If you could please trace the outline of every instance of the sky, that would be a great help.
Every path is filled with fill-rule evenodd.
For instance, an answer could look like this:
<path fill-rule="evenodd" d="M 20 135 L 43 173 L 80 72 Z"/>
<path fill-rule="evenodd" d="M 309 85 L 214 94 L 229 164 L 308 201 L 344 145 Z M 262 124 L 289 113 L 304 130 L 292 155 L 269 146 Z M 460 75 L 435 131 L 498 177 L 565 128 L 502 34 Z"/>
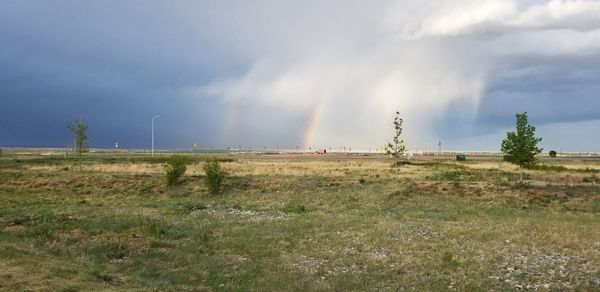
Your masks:
<path fill-rule="evenodd" d="M 296 149 L 332 148 L 375 149 L 392 139 L 394 112 L 399 111 L 404 121 L 403 137 L 410 150 L 435 150 L 440 140 L 444 150 L 498 150 L 506 132 L 514 128 L 516 112 L 527 112 L 545 150 L 600 152 L 600 1 L 581 0 L 561 1 L 461 0 L 369 0 L 287 1 L 268 0 L 162 1 L 40 1 L 0 0 L 0 146 L 68 147 L 72 136 L 65 126 L 66 122 L 80 117 L 87 122 L 90 147 L 111 148 L 117 141 L 120 148 L 151 148 L 151 117 L 159 115 L 154 124 L 157 149 L 189 149 L 195 143 L 204 148 Z"/>

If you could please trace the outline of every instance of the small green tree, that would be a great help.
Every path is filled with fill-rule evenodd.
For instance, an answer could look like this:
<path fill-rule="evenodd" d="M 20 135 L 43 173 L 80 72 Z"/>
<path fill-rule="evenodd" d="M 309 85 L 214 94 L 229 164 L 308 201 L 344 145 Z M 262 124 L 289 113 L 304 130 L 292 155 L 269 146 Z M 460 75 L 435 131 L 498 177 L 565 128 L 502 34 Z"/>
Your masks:
<path fill-rule="evenodd" d="M 83 170 L 82 169 L 81 161 L 82 153 L 87 152 L 89 148 L 87 144 L 87 131 L 88 127 L 86 123 L 83 119 L 78 118 L 77 120 L 67 122 L 66 127 L 72 132 L 74 141 L 74 152 L 78 154 L 79 171 Z"/>
<path fill-rule="evenodd" d="M 393 139 L 393 142 L 388 143 L 385 148 L 387 154 L 389 154 L 396 158 L 397 158 L 403 155 L 405 151 L 405 147 L 404 140 L 400 138 L 403 128 L 402 129 L 403 120 L 400 115 L 399 111 L 396 111 L 394 121 L 393 123 L 395 132 Z"/>
<path fill-rule="evenodd" d="M 187 168 L 187 161 L 185 157 L 181 155 L 172 155 L 165 166 L 165 178 L 167 186 L 171 186 L 178 183 L 185 172 Z"/>
<path fill-rule="evenodd" d="M 535 138 L 535 127 L 528 124 L 527 112 L 519 114 L 519 113 L 516 114 L 516 132 L 507 132 L 507 137 L 502 141 L 501 150 L 504 154 L 504 160 L 513 164 L 518 165 L 521 169 L 535 164 L 536 160 L 536 155 L 542 152 L 542 148 L 537 147 L 542 138 Z M 522 179 L 522 171 L 521 173 L 521 181 Z"/>
<path fill-rule="evenodd" d="M 203 168 L 206 174 L 205 183 L 211 194 L 215 195 L 219 193 L 222 184 L 224 179 L 227 174 L 224 170 L 221 169 L 221 166 L 218 160 L 214 158 L 210 158 L 204 163 Z"/>

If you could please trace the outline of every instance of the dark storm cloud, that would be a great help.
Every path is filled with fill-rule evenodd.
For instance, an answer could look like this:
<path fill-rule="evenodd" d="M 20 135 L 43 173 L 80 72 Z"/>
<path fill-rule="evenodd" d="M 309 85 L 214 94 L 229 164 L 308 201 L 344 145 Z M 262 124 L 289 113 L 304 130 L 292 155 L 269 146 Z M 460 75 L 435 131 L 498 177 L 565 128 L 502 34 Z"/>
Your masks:
<path fill-rule="evenodd" d="M 155 114 L 162 114 L 157 130 L 162 138 L 158 145 L 165 147 L 180 147 L 193 141 L 210 138 L 211 132 L 210 122 L 218 121 L 215 112 L 220 110 L 219 105 L 207 100 L 203 107 L 191 102 L 181 94 L 181 87 L 204 82 L 224 72 L 236 70 L 235 56 L 227 55 L 226 51 L 204 42 L 199 38 L 192 38 L 176 20 L 161 14 L 159 7 L 152 9 L 144 5 L 124 7 L 116 2 L 105 5 L 83 4 L 79 1 L 56 3 L 3 2 L 0 17 L 0 104 L 0 145 L 63 146 L 69 143 L 69 135 L 64 126 L 66 120 L 81 117 L 86 119 L 90 125 L 90 143 L 97 147 L 109 147 L 116 141 L 127 147 L 143 147 L 148 145 L 149 120 Z"/>
<path fill-rule="evenodd" d="M 50 2 L 6 1 L 0 2 L 0 146 L 66 146 L 71 138 L 64 125 L 67 120 L 82 117 L 90 123 L 90 143 L 96 147 L 111 147 L 115 141 L 125 148 L 149 147 L 150 119 L 157 113 L 157 144 L 160 148 L 189 147 L 195 142 L 216 147 L 275 147 L 355 145 L 355 149 L 380 146 L 389 137 L 391 113 L 399 108 L 406 118 L 406 136 L 410 148 L 434 147 L 438 139 L 452 140 L 456 147 L 497 148 L 497 135 L 513 125 L 515 112 L 529 111 L 531 120 L 550 136 L 571 125 L 583 128 L 579 133 L 594 133 L 599 114 L 600 54 L 600 3 L 596 1 L 439 1 L 424 7 L 420 1 L 384 1 L 375 5 L 369 1 L 315 1 L 287 2 L 265 1 L 176 1 L 54 1 Z M 575 141 L 589 141 L 586 137 L 573 136 L 568 147 L 578 150 Z M 476 144 L 472 143 L 479 136 L 495 137 Z M 549 136 L 548 141 L 561 141 Z"/>
<path fill-rule="evenodd" d="M 504 75 L 498 76 L 494 83 L 489 87 L 480 107 L 478 122 L 484 124 L 488 127 L 509 126 L 507 116 L 511 116 L 516 112 L 528 111 L 532 117 L 540 124 L 563 122 L 575 122 L 596 119 L 600 119 L 600 114 L 598 110 L 600 103 L 600 54 L 589 54 L 572 56 L 523 56 L 511 59 L 502 66 L 510 68 Z"/>

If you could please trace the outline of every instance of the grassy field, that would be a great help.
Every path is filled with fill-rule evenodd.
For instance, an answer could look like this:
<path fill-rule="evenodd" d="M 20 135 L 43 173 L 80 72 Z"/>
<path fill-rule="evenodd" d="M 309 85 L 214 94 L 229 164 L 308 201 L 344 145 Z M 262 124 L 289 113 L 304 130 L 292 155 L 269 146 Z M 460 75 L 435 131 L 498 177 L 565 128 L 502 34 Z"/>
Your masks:
<path fill-rule="evenodd" d="M 91 155 L 85 158 L 82 172 L 77 171 L 76 159 L 35 156 L 16 158 L 6 156 L 0 159 L 0 290 L 46 290 L 51 291 L 112 290 L 289 291 L 335 290 L 380 291 L 415 290 L 600 290 L 600 161 L 559 160 L 543 161 L 539 168 L 524 171 L 524 183 L 519 182 L 520 170 L 496 160 L 458 162 L 417 159 L 399 167 L 391 167 L 393 160 L 378 156 L 315 155 L 221 155 L 223 168 L 230 172 L 221 195 L 209 195 L 203 183 L 202 156 L 193 160 L 180 186 L 168 188 L 164 184 L 163 165 L 167 157 Z"/>

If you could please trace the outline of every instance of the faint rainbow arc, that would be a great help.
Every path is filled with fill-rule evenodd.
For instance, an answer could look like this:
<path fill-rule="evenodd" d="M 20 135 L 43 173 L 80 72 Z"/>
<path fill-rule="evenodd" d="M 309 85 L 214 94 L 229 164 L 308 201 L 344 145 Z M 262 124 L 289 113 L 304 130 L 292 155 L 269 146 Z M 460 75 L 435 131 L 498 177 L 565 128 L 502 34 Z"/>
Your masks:
<path fill-rule="evenodd" d="M 314 138 L 321 115 L 323 107 L 324 101 L 324 97 L 316 103 L 311 112 L 309 118 L 303 137 L 303 146 L 305 150 L 312 146 Z"/>

